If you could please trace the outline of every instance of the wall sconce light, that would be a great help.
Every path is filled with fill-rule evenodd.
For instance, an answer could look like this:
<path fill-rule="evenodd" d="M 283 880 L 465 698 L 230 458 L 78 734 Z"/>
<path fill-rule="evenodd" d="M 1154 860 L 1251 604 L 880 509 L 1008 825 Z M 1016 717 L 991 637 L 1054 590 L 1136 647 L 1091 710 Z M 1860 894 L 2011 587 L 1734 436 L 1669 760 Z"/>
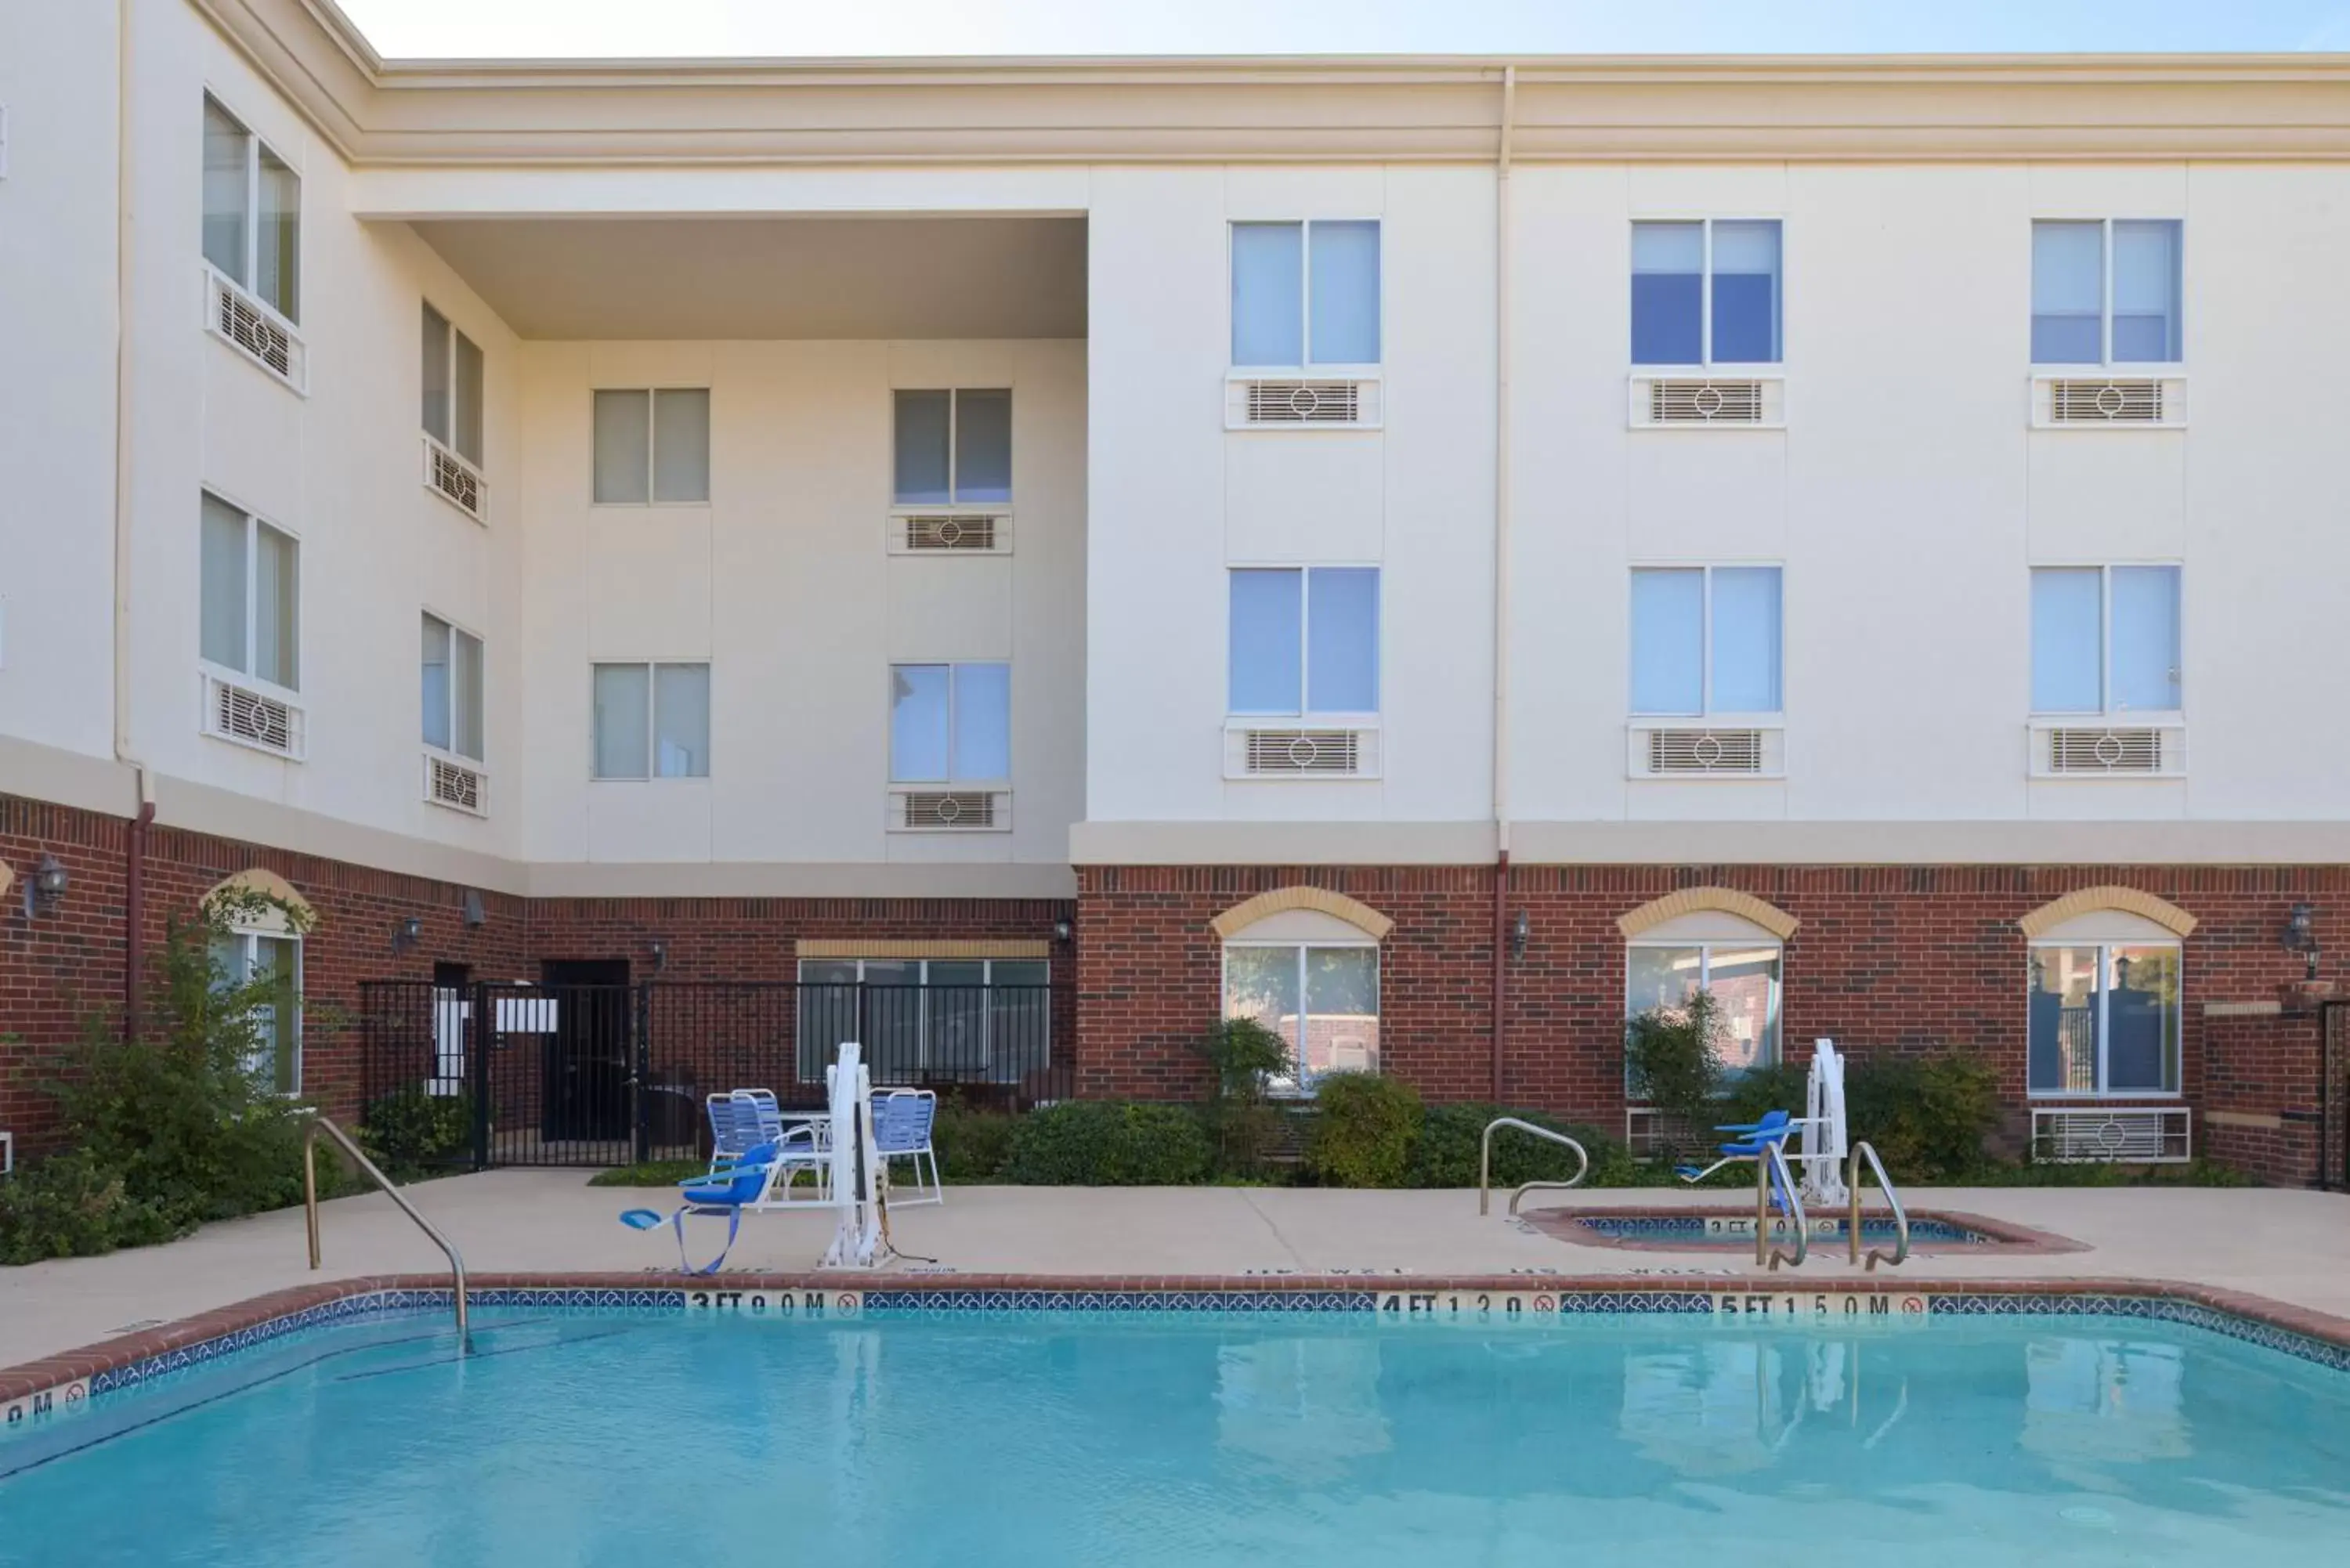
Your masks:
<path fill-rule="evenodd" d="M 665 941 L 657 940 L 650 942 L 650 950 L 653 969 L 657 971 L 666 971 L 668 963 L 668 949 Z"/>
<path fill-rule="evenodd" d="M 421 918 L 411 916 L 394 922 L 392 936 L 392 950 L 396 953 L 402 952 L 415 946 L 421 939 Z"/>
<path fill-rule="evenodd" d="M 2307 903 L 2297 903 L 2291 908 L 2287 923 L 2282 933 L 2282 944 L 2287 950 L 2301 952 L 2305 958 L 2307 980 L 2318 979 L 2319 949 L 2314 927 L 2314 908 Z"/>
<path fill-rule="evenodd" d="M 1526 911 L 1522 909 L 1517 912 L 1512 926 L 1510 936 L 1510 952 L 1513 961 L 1521 961 L 1525 958 L 1530 934 L 1530 921 Z"/>
<path fill-rule="evenodd" d="M 53 855 L 44 852 L 34 874 L 26 880 L 23 897 L 25 913 L 28 919 L 43 914 L 55 912 L 61 903 L 69 885 L 68 870 Z"/>
<path fill-rule="evenodd" d="M 1053 929 L 1053 932 L 1055 941 L 1066 945 L 1072 940 L 1074 933 L 1073 922 L 1064 918 L 1055 920 Z"/>
<path fill-rule="evenodd" d="M 467 929 L 477 929 L 486 923 L 486 911 L 479 891 L 470 888 L 465 891 L 461 905 L 461 919 Z"/>

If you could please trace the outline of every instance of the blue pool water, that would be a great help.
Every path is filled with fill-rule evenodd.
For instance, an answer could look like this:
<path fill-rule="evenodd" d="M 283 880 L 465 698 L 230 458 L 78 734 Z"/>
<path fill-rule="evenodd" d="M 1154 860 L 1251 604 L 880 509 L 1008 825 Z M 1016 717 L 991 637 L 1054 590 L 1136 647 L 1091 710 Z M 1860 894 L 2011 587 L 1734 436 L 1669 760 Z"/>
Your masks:
<path fill-rule="evenodd" d="M 484 1311 L 476 1358 L 454 1363 L 444 1326 L 412 1318 L 299 1335 L 1 1443 L 0 1563 L 17 1564 L 636 1565 L 679 1562 L 822 1566 L 1264 1564 L 1315 1568 L 1779 1563 L 2261 1567 L 2350 1562 L 2350 1376 L 2189 1326 L 2116 1318 L 1978 1318 L 1817 1329 L 1627 1315 L 1514 1329 L 1378 1325 L 1363 1314 L 901 1314 L 827 1323 L 544 1314 Z"/>
<path fill-rule="evenodd" d="M 1573 1222 L 1586 1230 L 1609 1238 L 1646 1242 L 1753 1246 L 1756 1222 L 1751 1215 L 1615 1215 L 1585 1211 L 1573 1214 Z M 1908 1220 L 1913 1246 L 1995 1245 L 2000 1239 L 1945 1220 L 1918 1216 Z M 1865 1215 L 1860 1229 L 1865 1244 L 1891 1246 L 1899 1231 L 1890 1217 Z M 1808 1228 L 1814 1240 L 1845 1241 L 1849 1221 L 1839 1217 L 1811 1219 Z M 1790 1235 L 1794 1222 L 1781 1216 L 1769 1221 L 1769 1234 L 1783 1241 Z"/>

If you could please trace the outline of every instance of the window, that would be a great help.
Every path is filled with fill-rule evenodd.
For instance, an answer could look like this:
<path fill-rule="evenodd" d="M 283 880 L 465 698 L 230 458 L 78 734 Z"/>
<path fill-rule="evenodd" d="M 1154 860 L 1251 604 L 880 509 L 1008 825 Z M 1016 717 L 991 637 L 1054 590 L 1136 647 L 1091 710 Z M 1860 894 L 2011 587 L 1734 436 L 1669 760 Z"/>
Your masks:
<path fill-rule="evenodd" d="M 294 536 L 205 492 L 202 496 L 200 565 L 200 648 L 203 659 L 222 669 L 271 683 L 288 691 L 298 691 L 299 593 L 298 546 Z"/>
<path fill-rule="evenodd" d="M 929 1080 L 1024 1085 L 1050 1068 L 1051 992 L 1047 961 L 986 959 L 843 959 L 800 961 L 797 1063 L 801 1081 L 820 1083 L 839 1043 L 858 1041 L 876 1084 Z"/>
<path fill-rule="evenodd" d="M 2033 711 L 2037 713 L 2146 711 L 2178 712 L 2183 703 L 2180 645 L 2180 568 L 2175 566 L 2037 567 L 2032 572 Z"/>
<path fill-rule="evenodd" d="M 1232 304 L 1232 361 L 1235 367 L 1372 366 L 1380 359 L 1380 226 L 1377 221 L 1321 221 L 1307 223 L 1234 223 L 1231 229 Z"/>
<path fill-rule="evenodd" d="M 1702 715 L 1715 713 L 1777 713 L 1782 708 L 1781 569 L 1774 566 L 1715 566 L 1682 568 L 1638 568 L 1632 571 L 1630 707 L 1635 715 Z"/>
<path fill-rule="evenodd" d="M 212 953 L 217 984 L 223 989 L 265 988 L 252 992 L 255 1004 L 248 1015 L 254 1036 L 245 1061 L 249 1072 L 271 1092 L 290 1096 L 301 1092 L 301 1038 L 302 945 L 299 938 L 279 930 L 239 929 L 214 938 Z"/>
<path fill-rule="evenodd" d="M 1637 365 L 1777 364 L 1782 360 L 1781 223 L 1775 219 L 1634 223 L 1632 240 L 1632 361 Z"/>
<path fill-rule="evenodd" d="M 1235 568 L 1230 572 L 1230 711 L 1235 715 L 1368 714 L 1379 711 L 1379 570 L 1376 567 Z"/>
<path fill-rule="evenodd" d="M 899 504 L 954 504 L 1007 503 L 1011 500 L 1012 449 L 1011 393 L 1009 389 L 897 390 L 896 394 L 893 500 Z"/>
<path fill-rule="evenodd" d="M 2182 225 L 2178 220 L 2035 222 L 2033 226 L 2032 354 L 2034 364 L 2178 363 L 2182 356 Z"/>
<path fill-rule="evenodd" d="M 297 321 L 300 182 L 293 170 L 208 94 L 203 101 L 202 250 L 209 265 L 290 323 Z"/>
<path fill-rule="evenodd" d="M 422 739 L 427 744 L 477 762 L 484 758 L 484 663 L 481 639 L 427 612 L 422 615 Z"/>
<path fill-rule="evenodd" d="M 1765 935 L 1755 939 L 1639 941 L 1627 946 L 1627 1018 L 1654 1008 L 1673 1012 L 1684 1007 L 1699 990 L 1710 992 L 1718 1004 L 1723 1034 L 1718 1050 L 1724 1068 L 1732 1074 L 1774 1064 L 1780 1060 L 1779 1013 L 1782 949 Z"/>
<path fill-rule="evenodd" d="M 1010 779 L 1009 665 L 998 662 L 892 665 L 890 672 L 890 778 L 893 783 L 1001 783 Z"/>
<path fill-rule="evenodd" d="M 649 390 L 597 390 L 594 395 L 594 502 L 598 504 L 706 504 L 710 496 L 710 393 L 708 389 L 659 389 Z"/>
<path fill-rule="evenodd" d="M 1379 1064 L 1379 963 L 1377 945 L 1239 941 L 1228 942 L 1223 950 L 1223 1016 L 1253 1018 L 1283 1036 L 1294 1058 L 1290 1071 L 1273 1079 L 1274 1087 L 1310 1095 L 1324 1074 L 1342 1071 L 1378 1072 Z"/>
<path fill-rule="evenodd" d="M 2101 1094 L 2175 1094 L 2179 1086 L 2181 950 L 2171 943 L 2047 942 L 2031 947 L 2028 1031 L 2029 1089 L 2033 1095 Z"/>
<path fill-rule="evenodd" d="M 709 666 L 705 663 L 600 663 L 594 665 L 593 777 L 610 781 L 708 777 L 710 771 Z"/>
<path fill-rule="evenodd" d="M 484 364 L 481 349 L 428 303 L 421 306 L 421 421 L 424 432 L 478 469 L 484 465 L 483 402 Z"/>

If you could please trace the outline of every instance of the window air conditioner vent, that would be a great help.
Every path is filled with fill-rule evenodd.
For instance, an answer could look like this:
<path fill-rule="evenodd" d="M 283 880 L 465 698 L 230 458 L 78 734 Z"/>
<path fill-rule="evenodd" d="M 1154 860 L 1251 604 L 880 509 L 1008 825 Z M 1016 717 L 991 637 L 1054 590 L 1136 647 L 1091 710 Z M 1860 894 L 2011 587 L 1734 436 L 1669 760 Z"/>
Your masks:
<path fill-rule="evenodd" d="M 485 520 L 487 485 L 476 468 L 428 435 L 424 437 L 424 483 L 431 489 L 479 523 Z"/>
<path fill-rule="evenodd" d="M 206 676 L 205 731 L 217 737 L 297 760 L 303 755 L 303 711 L 286 701 L 262 694 L 215 677 Z"/>
<path fill-rule="evenodd" d="M 424 760 L 426 801 L 475 815 L 486 815 L 486 778 L 480 770 L 438 755 L 427 754 Z"/>
<path fill-rule="evenodd" d="M 2048 384 L 2050 422 L 2064 424 L 2090 423 L 2162 423 L 2165 419 L 2165 381 L 2153 377 L 2102 379 L 2051 379 Z"/>
<path fill-rule="evenodd" d="M 2047 731 L 2047 771 L 2061 774 L 2159 774 L 2167 772 L 2163 730 L 2158 727 L 2126 728 L 2054 728 Z"/>
<path fill-rule="evenodd" d="M 302 388 L 305 357 L 300 340 L 282 320 L 225 276 L 207 267 L 208 326 L 219 337 L 297 390 Z"/>
<path fill-rule="evenodd" d="M 1380 383 L 1374 379 L 1235 379 L 1228 383 L 1227 423 L 1234 429 L 1326 428 L 1371 428 L 1380 424 Z"/>
<path fill-rule="evenodd" d="M 1009 825 L 998 819 L 1009 814 L 1001 809 L 999 794 L 987 791 L 904 791 L 895 796 L 899 804 L 898 820 L 894 826 L 909 830 L 992 830 Z"/>
<path fill-rule="evenodd" d="M 2033 1107 L 2033 1159 L 2045 1162 L 2176 1163 L 2187 1161 L 2191 1156 L 2190 1112 L 2183 1106 L 2115 1109 L 2055 1109 Z"/>
<path fill-rule="evenodd" d="M 1762 424 L 1767 422 L 1765 384 L 1759 380 L 1658 378 L 1648 381 L 1648 423 L 1662 425 L 1701 424 Z"/>
<path fill-rule="evenodd" d="M 1764 770 L 1764 736 L 1759 730 L 1703 730 L 1659 729 L 1648 732 L 1648 773 L 1658 775 L 1697 774 L 1761 774 Z"/>
<path fill-rule="evenodd" d="M 1375 773 L 1376 738 L 1374 732 L 1345 728 L 1250 728 L 1240 732 L 1239 775 L 1255 777 L 1361 777 Z"/>
<path fill-rule="evenodd" d="M 907 514 L 896 519 L 900 534 L 899 544 L 903 553 L 1003 553 L 1009 548 L 1010 520 L 992 514 Z"/>

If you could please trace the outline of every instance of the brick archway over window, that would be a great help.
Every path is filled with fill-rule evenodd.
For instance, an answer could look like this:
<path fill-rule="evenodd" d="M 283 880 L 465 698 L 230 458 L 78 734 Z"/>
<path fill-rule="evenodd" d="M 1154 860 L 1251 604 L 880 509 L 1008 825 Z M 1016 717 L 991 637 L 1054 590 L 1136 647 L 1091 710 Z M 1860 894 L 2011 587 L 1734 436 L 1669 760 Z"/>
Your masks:
<path fill-rule="evenodd" d="M 2030 911 L 2018 920 L 2018 925 L 2027 938 L 2035 938 L 2080 915 L 2106 911 L 2120 911 L 2147 919 L 2183 939 L 2191 934 L 2199 923 L 2196 917 L 2168 901 L 2141 889 L 2116 885 L 2105 885 L 2076 890 Z"/>
<path fill-rule="evenodd" d="M 1383 940 L 1393 928 L 1394 921 L 1357 900 L 1328 889 L 1306 886 L 1290 886 L 1261 893 L 1222 912 L 1209 922 L 1219 938 L 1231 939 L 1267 917 L 1292 910 L 1310 910 L 1326 914 L 1349 924 L 1375 940 Z"/>
<path fill-rule="evenodd" d="M 255 867 L 235 874 L 216 884 L 203 895 L 201 903 L 207 906 L 224 893 L 241 892 L 257 895 L 285 906 L 306 922 L 316 921 L 316 912 L 310 903 L 285 878 L 266 869 Z"/>
<path fill-rule="evenodd" d="M 1724 912 L 1750 921 L 1783 942 L 1792 937 L 1800 923 L 1797 918 L 1749 893 L 1729 888 L 1704 886 L 1679 889 L 1641 906 L 1617 918 L 1618 929 L 1627 940 L 1679 917 L 1700 912 Z"/>

